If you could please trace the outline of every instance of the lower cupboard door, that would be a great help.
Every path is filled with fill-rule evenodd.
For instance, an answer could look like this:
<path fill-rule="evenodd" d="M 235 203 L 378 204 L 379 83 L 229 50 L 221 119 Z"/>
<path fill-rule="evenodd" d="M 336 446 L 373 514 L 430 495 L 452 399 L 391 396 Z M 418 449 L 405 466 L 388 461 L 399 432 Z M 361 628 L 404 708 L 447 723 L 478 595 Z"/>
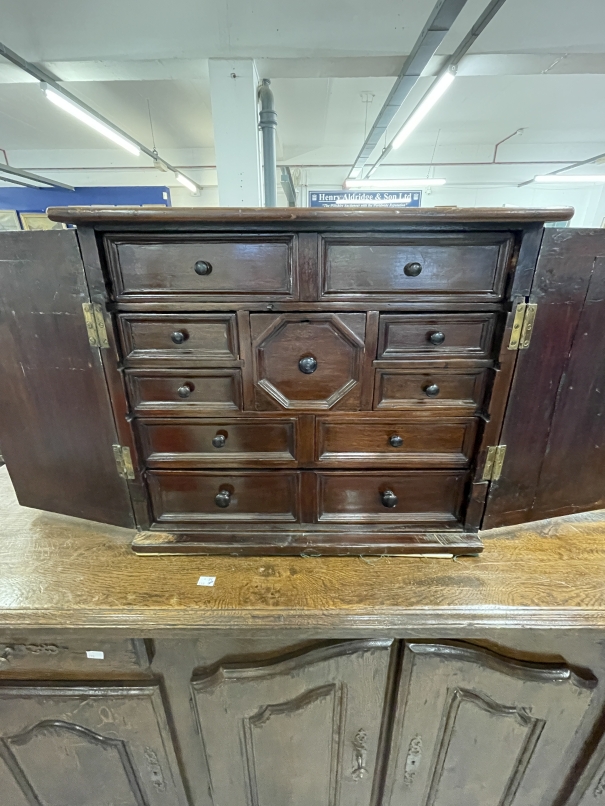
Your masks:
<path fill-rule="evenodd" d="M 102 686 L 87 684 L 77 685 L 0 686 L 0 803 L 4 806 L 186 806 L 187 802 L 179 776 L 158 686 L 137 684 Z"/>
<path fill-rule="evenodd" d="M 225 665 L 213 669 L 192 682 L 193 700 L 210 772 L 213 804 L 219 806 L 369 806 L 376 772 L 377 751 L 385 701 L 385 693 L 392 640 L 368 640 L 343 642 L 263 661 Z"/>
<path fill-rule="evenodd" d="M 596 680 L 588 675 L 583 679 L 564 665 L 528 663 L 506 658 L 483 648 L 456 642 L 444 642 L 439 644 L 411 643 L 406 645 L 385 789 L 384 806 L 542 806 L 552 803 L 574 756 L 567 750 L 587 709 Z"/>

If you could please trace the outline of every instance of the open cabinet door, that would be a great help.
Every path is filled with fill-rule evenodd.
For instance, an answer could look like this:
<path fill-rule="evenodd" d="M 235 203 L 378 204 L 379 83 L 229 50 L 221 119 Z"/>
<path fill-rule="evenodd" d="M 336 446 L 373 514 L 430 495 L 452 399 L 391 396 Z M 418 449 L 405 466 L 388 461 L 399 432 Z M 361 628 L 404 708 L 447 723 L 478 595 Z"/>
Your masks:
<path fill-rule="evenodd" d="M 482 525 L 483 529 L 597 509 L 605 507 L 605 230 L 546 229 L 533 282 L 530 301 L 538 305 L 530 345 L 519 352 L 499 444 L 507 446 L 500 479 L 491 483 Z"/>
<path fill-rule="evenodd" d="M 134 522 L 127 482 L 118 472 L 113 447 L 118 441 L 99 349 L 90 344 L 83 307 L 90 299 L 75 230 L 0 233 L 0 443 L 5 461 L 21 505 L 132 528 Z"/>

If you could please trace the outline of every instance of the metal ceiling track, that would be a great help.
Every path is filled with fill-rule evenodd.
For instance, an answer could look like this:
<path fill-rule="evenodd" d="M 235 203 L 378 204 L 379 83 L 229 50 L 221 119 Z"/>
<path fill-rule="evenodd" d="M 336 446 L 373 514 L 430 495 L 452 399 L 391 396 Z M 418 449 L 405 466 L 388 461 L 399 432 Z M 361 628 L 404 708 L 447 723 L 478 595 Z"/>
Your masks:
<path fill-rule="evenodd" d="M 172 165 L 116 125 L 61 86 L 51 74 L 24 59 L 5 45 L 0 42 L 0 55 L 39 81 L 46 84 L 62 95 L 129 141 L 135 144 L 139 149 L 153 160 L 162 164 L 170 171 L 183 175 L 182 171 Z M 198 182 L 191 181 L 199 187 Z"/>
<path fill-rule="evenodd" d="M 20 169 L 15 168 L 11 166 L 0 164 L 0 181 L 21 185 L 25 187 L 37 187 L 37 185 L 31 183 L 37 183 L 71 191 L 75 190 L 72 186 Z"/>
<path fill-rule="evenodd" d="M 386 132 L 387 128 L 433 56 L 468 0 L 438 0 L 411 52 L 408 56 L 390 93 L 371 128 L 350 172 L 350 178 L 357 178 L 377 145 Z"/>

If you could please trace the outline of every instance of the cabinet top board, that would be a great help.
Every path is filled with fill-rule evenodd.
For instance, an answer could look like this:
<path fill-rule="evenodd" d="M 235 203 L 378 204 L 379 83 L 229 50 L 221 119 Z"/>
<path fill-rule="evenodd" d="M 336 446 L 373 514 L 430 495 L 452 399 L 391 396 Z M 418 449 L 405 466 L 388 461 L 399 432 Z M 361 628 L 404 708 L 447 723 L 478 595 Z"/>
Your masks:
<path fill-rule="evenodd" d="M 311 225 L 317 227 L 355 224 L 384 226 L 402 224 L 426 225 L 486 223 L 496 225 L 540 223 L 571 220 L 575 208 L 515 208 L 509 207 L 487 208 L 434 207 L 430 208 L 389 208 L 385 209 L 363 208 L 334 209 L 328 208 L 246 208 L 190 207 L 151 208 L 74 207 L 51 207 L 46 211 L 52 221 L 85 225 L 155 224 L 160 225 L 214 224 L 244 224 L 248 222 L 268 225 Z"/>

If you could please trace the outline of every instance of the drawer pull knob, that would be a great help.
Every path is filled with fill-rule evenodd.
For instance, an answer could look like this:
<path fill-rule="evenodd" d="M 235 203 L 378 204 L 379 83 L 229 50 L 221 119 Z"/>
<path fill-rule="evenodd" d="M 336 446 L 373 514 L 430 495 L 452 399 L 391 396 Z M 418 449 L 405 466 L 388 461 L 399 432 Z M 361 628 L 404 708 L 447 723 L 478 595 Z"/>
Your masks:
<path fill-rule="evenodd" d="M 317 360 L 312 356 L 307 356 L 300 359 L 298 366 L 300 371 L 305 374 L 311 374 L 315 372 L 317 368 Z"/>
<path fill-rule="evenodd" d="M 176 331 L 171 334 L 171 339 L 173 343 L 178 345 L 182 344 L 187 340 L 187 336 L 184 332 L 180 331 Z"/>
<path fill-rule="evenodd" d="M 381 497 L 383 506 L 390 508 L 394 508 L 398 503 L 398 498 L 393 491 L 387 490 L 381 493 Z"/>
<path fill-rule="evenodd" d="M 195 263 L 194 269 L 197 274 L 201 276 L 205 276 L 211 274 L 212 270 L 212 266 L 209 262 L 204 260 L 200 260 Z"/>
<path fill-rule="evenodd" d="M 435 397 L 439 395 L 440 389 L 438 385 L 433 383 L 424 387 L 424 391 L 427 397 Z"/>
<path fill-rule="evenodd" d="M 444 343 L 445 339 L 445 335 L 441 332 L 437 331 L 430 334 L 429 341 L 434 345 L 440 345 Z"/>
<path fill-rule="evenodd" d="M 412 277 L 416 277 L 421 274 L 422 269 L 422 265 L 417 262 L 410 262 L 404 266 L 404 272 L 406 276 Z"/>
<path fill-rule="evenodd" d="M 223 447 L 226 443 L 227 436 L 221 434 L 217 434 L 212 440 L 212 444 L 215 448 L 219 449 Z"/>
<path fill-rule="evenodd" d="M 403 444 L 403 440 L 400 436 L 396 435 L 394 435 L 389 438 L 389 442 L 391 446 L 397 448 L 402 446 Z"/>
<path fill-rule="evenodd" d="M 220 508 L 226 508 L 230 505 L 231 501 L 231 493 L 227 490 L 220 490 L 218 494 L 215 497 L 215 504 Z"/>
<path fill-rule="evenodd" d="M 180 398 L 185 399 L 190 397 L 192 390 L 192 386 L 186 383 L 178 388 L 177 393 Z"/>

